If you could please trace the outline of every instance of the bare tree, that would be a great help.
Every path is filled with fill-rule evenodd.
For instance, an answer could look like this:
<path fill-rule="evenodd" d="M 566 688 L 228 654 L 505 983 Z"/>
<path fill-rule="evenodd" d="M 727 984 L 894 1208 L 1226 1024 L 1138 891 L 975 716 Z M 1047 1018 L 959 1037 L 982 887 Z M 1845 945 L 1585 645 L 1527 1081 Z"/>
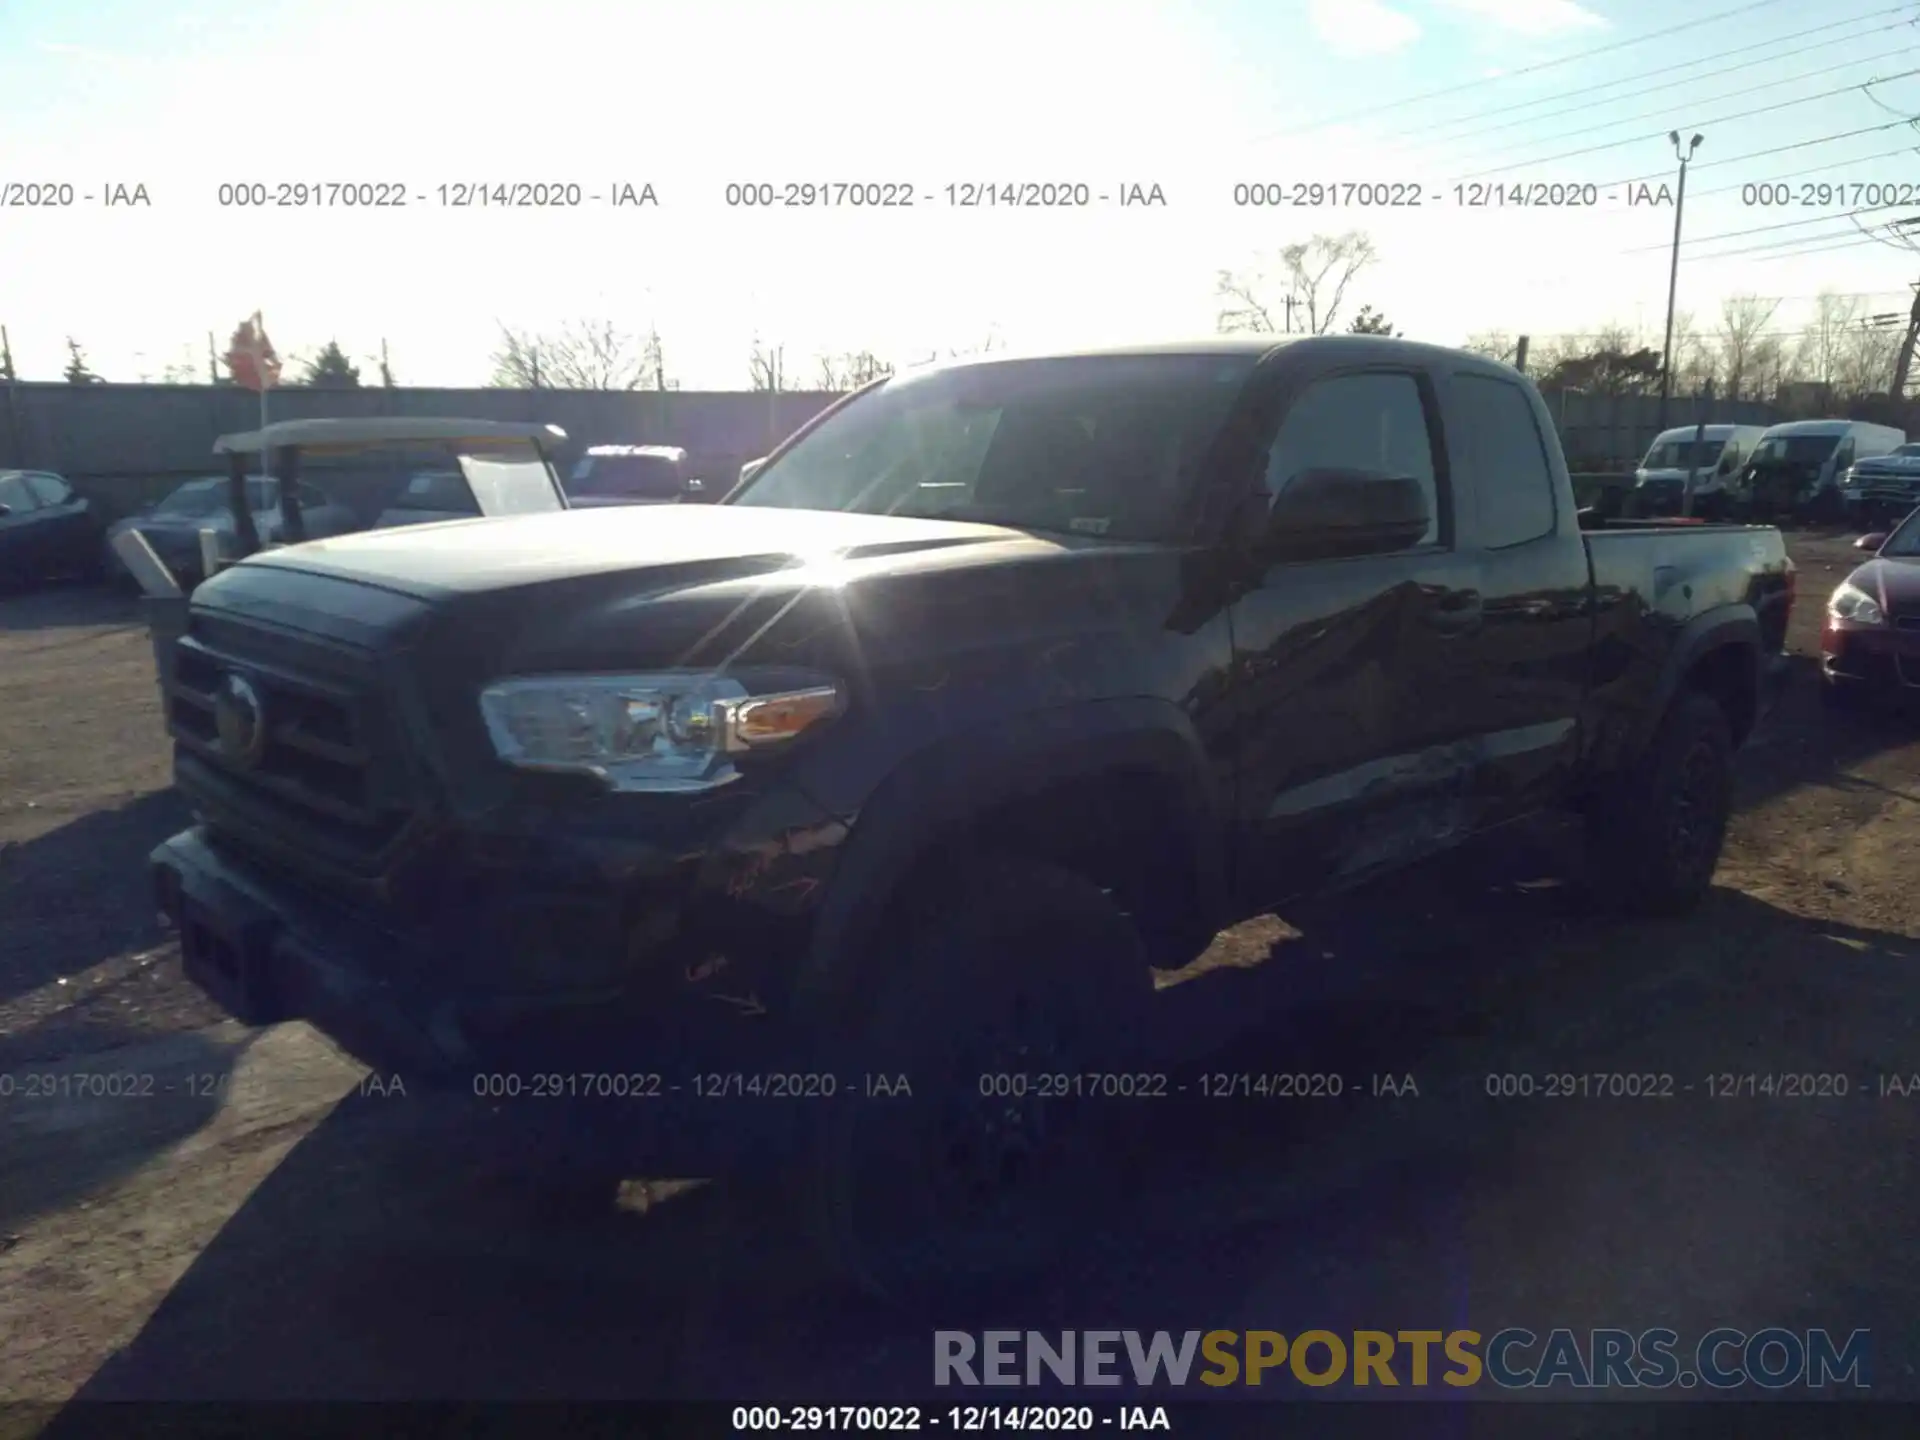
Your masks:
<path fill-rule="evenodd" d="M 1221 302 L 1216 324 L 1221 333 L 1272 333 L 1284 328 L 1276 322 L 1276 311 L 1285 309 L 1288 298 L 1303 311 L 1305 333 L 1325 334 L 1334 326 L 1349 283 L 1379 258 L 1372 240 L 1365 232 L 1355 230 L 1336 235 L 1317 234 L 1306 241 L 1283 246 L 1271 262 L 1260 263 L 1245 273 L 1219 272 L 1215 295 Z"/>
<path fill-rule="evenodd" d="M 643 386 L 660 391 L 680 389 L 679 381 L 670 378 L 665 365 L 663 343 L 656 327 L 650 327 L 642 352 Z"/>
<path fill-rule="evenodd" d="M 819 356 L 818 386 L 822 391 L 843 392 L 852 390 L 894 373 L 895 368 L 891 362 L 882 361 L 870 351 L 863 351 L 836 356 Z"/>
<path fill-rule="evenodd" d="M 783 345 L 767 347 L 756 336 L 749 359 L 750 386 L 754 391 L 779 392 L 787 389 Z"/>
<path fill-rule="evenodd" d="M 200 383 L 203 362 L 196 352 L 196 347 L 190 342 L 185 344 L 177 357 L 163 365 L 160 372 L 160 383 L 177 385 Z"/>
<path fill-rule="evenodd" d="M 1849 328 L 1857 325 L 1862 307 L 1858 297 L 1844 296 L 1831 292 L 1823 292 L 1816 299 L 1814 316 L 1802 330 L 1795 347 L 1798 366 L 1808 379 L 1830 387 L 1836 380 Z"/>
<path fill-rule="evenodd" d="M 1731 400 L 1758 397 L 1760 372 L 1767 366 L 1761 343 L 1767 338 L 1764 332 L 1777 310 L 1779 302 L 1752 295 L 1730 297 L 1723 302 L 1718 338 L 1725 397 Z"/>
<path fill-rule="evenodd" d="M 493 385 L 509 388 L 552 388 L 582 390 L 636 390 L 650 379 L 644 344 L 609 320 L 574 322 L 550 334 L 532 333 L 501 325 L 502 340 L 493 357 Z"/>
<path fill-rule="evenodd" d="M 1474 333 L 1468 336 L 1462 347 L 1467 351 L 1506 363 L 1512 363 L 1517 353 L 1517 341 L 1505 331 L 1494 330 Z"/>
<path fill-rule="evenodd" d="M 1885 392 L 1891 383 L 1900 348 L 1904 340 L 1904 327 L 1873 327 L 1856 319 L 1854 324 L 1841 332 L 1836 350 L 1835 364 L 1832 382 L 1837 395 L 1852 398 Z"/>
<path fill-rule="evenodd" d="M 1671 358 L 1675 393 L 1683 395 L 1702 395 L 1711 387 L 1718 391 L 1720 383 L 1717 349 L 1701 335 L 1692 312 L 1677 312 L 1674 318 Z"/>

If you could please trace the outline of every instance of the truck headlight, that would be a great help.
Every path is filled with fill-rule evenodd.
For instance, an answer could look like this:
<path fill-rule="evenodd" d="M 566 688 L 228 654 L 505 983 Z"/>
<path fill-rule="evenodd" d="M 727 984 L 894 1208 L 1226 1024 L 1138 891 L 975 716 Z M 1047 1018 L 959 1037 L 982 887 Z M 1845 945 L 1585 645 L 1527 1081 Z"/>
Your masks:
<path fill-rule="evenodd" d="M 1833 593 L 1828 603 L 1829 614 L 1834 618 L 1870 626 L 1884 624 L 1885 616 L 1880 604 L 1863 590 L 1849 582 L 1843 582 Z"/>
<path fill-rule="evenodd" d="M 615 792 L 705 791 L 737 778 L 733 757 L 780 746 L 841 712 L 845 696 L 839 684 L 826 677 L 723 675 L 701 672 L 663 672 L 627 675 L 571 674 L 514 677 L 488 685 L 478 700 L 496 755 L 520 769 L 592 775 Z"/>

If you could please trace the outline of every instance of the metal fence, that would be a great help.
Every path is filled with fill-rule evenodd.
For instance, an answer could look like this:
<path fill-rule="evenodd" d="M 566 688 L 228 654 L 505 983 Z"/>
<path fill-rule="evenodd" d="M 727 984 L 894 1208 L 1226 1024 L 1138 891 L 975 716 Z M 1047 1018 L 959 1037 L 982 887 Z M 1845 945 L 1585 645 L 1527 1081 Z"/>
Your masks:
<path fill-rule="evenodd" d="M 821 392 L 562 391 L 558 390 L 399 388 L 319 389 L 292 387 L 270 393 L 269 419 L 437 415 L 557 424 L 569 435 L 569 460 L 588 445 L 607 443 L 672 444 L 687 449 L 695 474 L 730 484 L 742 463 L 763 453 L 837 397 Z M 0 417 L 0 466 L 44 468 L 64 474 L 113 513 L 132 509 L 188 477 L 217 472 L 210 449 L 216 435 L 257 427 L 260 407 L 255 393 L 230 386 L 19 382 L 4 387 Z M 1630 470 L 1659 431 L 1658 397 L 1549 391 L 1545 393 L 1571 467 L 1576 471 Z M 1667 424 L 1720 423 L 1771 424 L 1781 417 L 1768 404 L 1674 397 Z"/>

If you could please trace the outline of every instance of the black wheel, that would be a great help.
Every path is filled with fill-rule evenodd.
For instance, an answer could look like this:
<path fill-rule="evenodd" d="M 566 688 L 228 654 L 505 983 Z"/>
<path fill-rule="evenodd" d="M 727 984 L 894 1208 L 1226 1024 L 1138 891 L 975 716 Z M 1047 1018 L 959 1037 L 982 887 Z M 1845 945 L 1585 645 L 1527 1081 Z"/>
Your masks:
<path fill-rule="evenodd" d="M 1722 847 L 1732 802 L 1732 738 L 1725 711 L 1708 695 L 1690 690 L 1676 698 L 1644 754 L 1628 773 L 1620 777 L 1590 813 L 1588 829 L 1589 875 L 1599 896 L 1613 908 L 1646 915 L 1674 915 L 1693 908 L 1709 889 Z"/>
<path fill-rule="evenodd" d="M 856 1024 L 847 1057 L 867 1074 L 906 1079 L 912 1094 L 852 1101 L 820 1112 L 798 1178 L 812 1237 L 839 1277 L 895 1304 L 948 1295 L 1045 1267 L 1088 1228 L 1086 1205 L 1100 1195 L 1110 1125 L 1140 1101 L 1087 1093 L 1087 1076 L 1120 1072 L 1134 1053 L 1153 983 L 1147 954 L 1133 926 L 1101 889 L 1079 875 L 1039 862 L 1002 858 L 975 865 L 907 926 L 902 948 L 878 959 L 871 1006 Z"/>

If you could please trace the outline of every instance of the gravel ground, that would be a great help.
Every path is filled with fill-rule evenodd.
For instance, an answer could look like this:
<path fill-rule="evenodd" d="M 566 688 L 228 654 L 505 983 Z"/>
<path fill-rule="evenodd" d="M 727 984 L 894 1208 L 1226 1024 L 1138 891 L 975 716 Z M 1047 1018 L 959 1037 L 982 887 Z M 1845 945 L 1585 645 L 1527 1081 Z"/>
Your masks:
<path fill-rule="evenodd" d="M 1581 913 L 1542 860 L 1476 851 L 1429 866 L 1329 915 L 1257 921 L 1223 937 L 1195 977 L 1160 997 L 1227 1044 L 1219 1064 L 1348 1076 L 1341 1099 L 1143 1109 L 1129 1168 L 1091 1257 L 998 1308 L 1044 1328 L 1476 1328 L 1785 1326 L 1874 1331 L 1874 1392 L 1920 1399 L 1920 1221 L 1911 1205 L 1920 1099 L 1879 1098 L 1880 1076 L 1920 1073 L 1912 1000 L 1920 934 L 1920 731 L 1911 719 L 1842 720 L 1820 706 L 1811 674 L 1820 600 L 1851 564 L 1842 538 L 1793 537 L 1803 596 L 1791 641 L 1797 675 L 1743 758 L 1740 809 L 1713 897 L 1694 917 L 1642 925 Z M 225 1021 L 186 984 L 143 888 L 142 857 L 183 818 L 171 793 L 146 637 L 129 602 L 91 591 L 59 591 L 0 602 L 0 1077 L 0 1372 L 15 1399 L 875 1395 L 923 1390 L 930 1374 L 929 1327 L 976 1324 L 958 1313 L 907 1324 L 823 1289 L 778 1211 L 745 1188 L 636 1181 L 603 1221 L 539 1222 L 519 1194 L 436 1153 L 420 1106 L 362 1092 L 362 1071 L 299 1023 L 254 1033 Z M 1488 1099 L 1487 1074 L 1670 1072 L 1685 1089 L 1668 1101 Z M 1707 1075 L 1844 1074 L 1846 1099 L 1707 1098 Z M 76 1097 L 78 1075 L 146 1076 L 141 1099 Z M 1374 1073 L 1414 1077 L 1418 1096 L 1373 1097 Z M 16 1409 L 0 1428 L 30 1429 L 42 1412 Z M 1229 1021 L 1275 1016 L 1232 1040 Z"/>

